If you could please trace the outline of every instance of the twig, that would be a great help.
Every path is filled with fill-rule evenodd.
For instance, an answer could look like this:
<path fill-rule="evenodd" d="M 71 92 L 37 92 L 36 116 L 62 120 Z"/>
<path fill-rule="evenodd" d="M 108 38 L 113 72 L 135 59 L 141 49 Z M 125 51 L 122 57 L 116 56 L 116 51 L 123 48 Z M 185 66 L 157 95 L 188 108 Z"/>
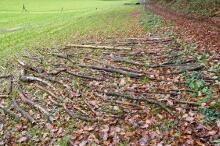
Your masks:
<path fill-rule="evenodd" d="M 73 76 L 74 76 L 85 79 L 99 81 L 103 81 L 103 79 L 96 78 L 88 76 L 78 74 L 73 72 L 67 71 L 65 72 Z"/>
<path fill-rule="evenodd" d="M 0 98 L 9 98 L 11 96 L 9 95 L 0 95 Z"/>
<path fill-rule="evenodd" d="M 43 69 L 31 66 L 32 65 L 28 65 L 23 62 L 19 60 L 18 61 L 19 65 L 20 65 L 27 70 L 28 70 L 39 73 L 43 73 L 45 71 Z"/>
<path fill-rule="evenodd" d="M 49 121 L 52 122 L 53 122 L 53 118 L 49 112 L 40 105 L 37 103 L 36 103 L 27 97 L 26 95 L 21 88 L 21 85 L 18 85 L 18 90 L 17 90 L 19 95 L 23 101 L 34 107 L 38 109 L 43 113 L 48 116 Z"/>
<path fill-rule="evenodd" d="M 18 104 L 16 100 L 13 98 L 12 100 L 14 108 L 14 109 L 20 113 L 21 113 L 22 116 L 28 120 L 33 124 L 35 123 L 34 117 L 33 119 L 30 114 L 26 112 L 22 109 L 21 108 Z"/>
<path fill-rule="evenodd" d="M 143 101 L 151 104 L 154 104 L 160 107 L 164 110 L 168 112 L 169 114 L 173 115 L 173 112 L 165 105 L 156 100 L 144 98 L 140 98 L 134 97 L 130 95 L 127 95 L 115 92 L 110 92 L 98 91 L 99 93 L 103 93 L 107 95 L 108 96 L 113 96 L 120 97 L 131 100 Z"/>
<path fill-rule="evenodd" d="M 52 97 L 59 100 L 60 100 L 55 94 L 50 91 L 39 85 L 37 85 L 35 84 L 34 86 L 41 90 L 45 92 L 49 95 L 52 96 L 48 98 L 50 99 L 50 101 L 56 105 L 58 106 L 62 106 L 63 105 L 59 103 L 51 98 Z"/>
<path fill-rule="evenodd" d="M 6 114 L 10 116 L 16 120 L 17 121 L 21 120 L 20 119 L 17 115 L 12 112 L 4 107 L 1 103 L 0 105 L 0 110 L 1 108 L 4 112 Z"/>
<path fill-rule="evenodd" d="M 70 55 L 62 54 L 50 53 L 52 54 L 48 54 L 51 55 L 56 56 L 56 57 L 68 60 L 69 61 L 74 64 L 77 63 L 73 61 L 70 57 Z"/>
<path fill-rule="evenodd" d="M 43 83 L 43 84 L 48 86 L 54 88 L 50 83 L 40 78 L 31 76 L 20 76 L 20 80 L 24 82 L 38 82 Z"/>
<path fill-rule="evenodd" d="M 133 49 L 131 48 L 125 47 L 121 47 L 107 46 L 100 46 L 86 45 L 80 45 L 74 44 L 70 44 L 68 45 L 63 49 L 76 48 L 83 48 L 96 49 L 111 50 L 128 50 L 129 51 Z"/>
<path fill-rule="evenodd" d="M 96 70 L 104 71 L 112 73 L 118 73 L 123 75 L 128 76 L 132 78 L 139 78 L 145 76 L 143 74 L 133 73 L 135 72 L 130 72 L 119 69 L 113 68 L 99 67 L 88 65 L 78 65 L 83 68 L 88 68 Z"/>
<path fill-rule="evenodd" d="M 84 116 L 80 116 L 75 114 L 75 115 L 65 106 L 67 105 L 64 105 L 64 109 L 69 116 L 75 119 L 78 119 L 89 122 L 97 122 L 97 120 L 96 119 L 92 119 Z"/>

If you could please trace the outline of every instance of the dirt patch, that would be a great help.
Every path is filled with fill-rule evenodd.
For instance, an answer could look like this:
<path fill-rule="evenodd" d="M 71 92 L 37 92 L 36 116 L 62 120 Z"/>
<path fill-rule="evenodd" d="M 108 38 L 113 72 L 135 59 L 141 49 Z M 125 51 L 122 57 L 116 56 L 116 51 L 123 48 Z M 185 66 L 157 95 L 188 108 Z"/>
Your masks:
<path fill-rule="evenodd" d="M 212 54 L 217 54 L 219 57 L 220 53 L 220 40 L 219 42 L 220 35 L 220 31 L 219 18 L 214 18 L 200 17 L 190 16 L 174 12 L 156 4 L 151 4 L 146 6 L 149 10 L 155 14 L 162 16 L 165 20 L 171 20 L 175 25 L 174 29 L 176 33 L 179 37 L 191 42 L 196 42 L 199 46 L 203 48 L 208 48 L 207 49 L 201 50 L 206 52 L 207 51 Z"/>

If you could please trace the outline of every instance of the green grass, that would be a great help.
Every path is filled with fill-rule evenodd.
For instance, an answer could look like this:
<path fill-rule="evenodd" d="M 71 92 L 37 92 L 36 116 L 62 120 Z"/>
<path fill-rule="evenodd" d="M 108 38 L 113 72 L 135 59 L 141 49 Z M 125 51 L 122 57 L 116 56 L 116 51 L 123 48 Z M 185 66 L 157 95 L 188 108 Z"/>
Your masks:
<path fill-rule="evenodd" d="M 93 35 L 102 37 L 114 34 L 126 34 L 130 22 L 129 22 L 131 14 L 138 6 L 132 6 L 124 5 L 124 3 L 133 0 L 36 0 L 1 0 L 0 3 L 0 63 L 16 55 L 20 55 L 26 49 L 34 51 L 38 48 L 47 47 L 58 47 L 66 43 L 74 41 L 84 36 Z M 27 10 L 27 12 L 22 10 L 23 4 Z"/>

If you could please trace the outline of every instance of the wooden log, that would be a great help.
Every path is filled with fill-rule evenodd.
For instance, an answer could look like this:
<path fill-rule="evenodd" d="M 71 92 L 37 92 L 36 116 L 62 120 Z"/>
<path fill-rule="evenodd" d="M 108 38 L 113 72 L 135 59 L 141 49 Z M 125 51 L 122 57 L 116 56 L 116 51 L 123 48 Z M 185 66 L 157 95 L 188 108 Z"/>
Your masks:
<path fill-rule="evenodd" d="M 95 49 L 110 50 L 124 50 L 131 51 L 132 49 L 133 48 L 125 47 L 121 47 L 109 46 L 105 46 L 91 45 L 82 45 L 74 44 L 70 44 L 68 45 L 63 49 L 76 48 L 82 48 Z"/>

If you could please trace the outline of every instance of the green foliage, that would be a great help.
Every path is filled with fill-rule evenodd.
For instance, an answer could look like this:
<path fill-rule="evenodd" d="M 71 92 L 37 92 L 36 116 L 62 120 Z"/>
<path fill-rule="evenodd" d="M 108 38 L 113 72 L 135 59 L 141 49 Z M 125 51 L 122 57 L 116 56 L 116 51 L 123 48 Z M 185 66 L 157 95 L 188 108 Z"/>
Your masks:
<path fill-rule="evenodd" d="M 198 72 L 191 72 L 193 73 L 189 75 L 189 74 L 187 75 L 186 73 L 186 82 L 188 86 L 193 92 L 190 92 L 191 96 L 196 97 L 200 94 L 199 93 L 205 94 L 205 96 L 210 97 L 211 97 L 212 93 L 210 89 L 206 84 L 204 80 L 202 78 L 200 73 Z"/>
<path fill-rule="evenodd" d="M 200 110 L 203 114 L 205 116 L 204 121 L 205 119 L 205 123 L 209 124 L 213 124 L 215 121 L 220 119 L 220 113 L 218 113 L 215 109 L 207 108 L 200 108 Z"/>

